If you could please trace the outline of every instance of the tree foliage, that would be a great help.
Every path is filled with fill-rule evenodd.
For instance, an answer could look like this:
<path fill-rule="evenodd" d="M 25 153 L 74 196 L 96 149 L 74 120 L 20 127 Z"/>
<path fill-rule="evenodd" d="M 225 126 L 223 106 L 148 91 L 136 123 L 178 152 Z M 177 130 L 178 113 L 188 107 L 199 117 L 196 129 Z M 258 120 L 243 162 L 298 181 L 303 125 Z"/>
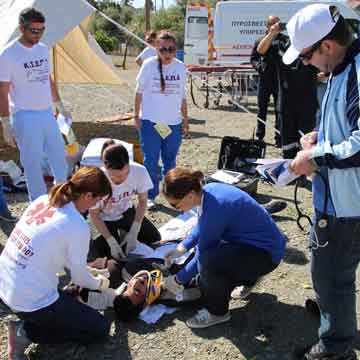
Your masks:
<path fill-rule="evenodd" d="M 182 48 L 184 41 L 184 15 L 181 8 L 177 5 L 173 5 L 166 9 L 162 9 L 156 12 L 153 12 L 151 18 L 152 28 L 156 30 L 161 30 L 165 29 L 170 31 L 175 36 L 177 43 L 178 48 Z"/>
<path fill-rule="evenodd" d="M 104 30 L 96 30 L 94 33 L 94 37 L 104 51 L 108 53 L 114 51 L 118 46 L 118 42 L 117 38 L 113 36 L 109 36 Z"/>
<path fill-rule="evenodd" d="M 120 3 L 113 0 L 87 0 L 94 6 L 112 19 L 136 34 L 144 40 L 145 26 L 144 9 L 137 9 L 132 6 L 133 0 L 122 0 Z M 184 41 L 184 20 L 186 5 L 186 0 L 176 0 L 176 4 L 164 9 L 157 11 L 151 11 L 151 18 L 150 20 L 152 29 L 157 30 L 161 30 L 165 29 L 171 31 L 176 37 L 178 48 L 182 48 Z M 101 16 L 96 14 L 92 23 L 91 30 L 96 39 L 105 51 L 112 51 L 118 47 L 119 43 L 128 43 L 128 35 L 121 31 L 113 24 Z M 135 40 L 130 44 L 139 48 L 143 48 L 143 44 Z M 113 47 L 115 41 L 118 43 Z"/>

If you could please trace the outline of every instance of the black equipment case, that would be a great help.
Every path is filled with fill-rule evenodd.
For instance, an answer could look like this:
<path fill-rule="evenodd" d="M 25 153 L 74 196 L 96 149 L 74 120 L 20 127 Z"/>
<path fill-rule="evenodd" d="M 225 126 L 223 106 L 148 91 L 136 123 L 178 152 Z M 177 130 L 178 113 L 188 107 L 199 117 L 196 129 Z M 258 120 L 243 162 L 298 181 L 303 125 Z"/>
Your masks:
<path fill-rule="evenodd" d="M 222 139 L 218 161 L 217 168 L 220 169 L 244 173 L 244 177 L 241 177 L 240 181 L 234 184 L 233 185 L 252 195 L 256 194 L 259 177 L 256 171 L 256 165 L 254 160 L 265 157 L 266 146 L 265 141 L 253 139 L 246 140 L 231 136 L 226 136 Z M 207 178 L 207 182 L 217 181 L 210 177 Z"/>

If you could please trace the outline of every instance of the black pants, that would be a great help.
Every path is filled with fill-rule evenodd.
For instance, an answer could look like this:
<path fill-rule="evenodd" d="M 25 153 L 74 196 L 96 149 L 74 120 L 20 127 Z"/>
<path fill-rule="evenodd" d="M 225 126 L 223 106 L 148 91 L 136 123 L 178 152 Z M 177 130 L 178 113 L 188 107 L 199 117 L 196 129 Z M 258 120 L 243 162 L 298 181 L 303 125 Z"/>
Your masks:
<path fill-rule="evenodd" d="M 277 110 L 278 88 L 278 84 L 276 76 L 267 76 L 260 76 L 259 80 L 257 96 L 258 106 L 258 110 L 257 117 L 266 122 L 268 106 L 270 101 L 270 96 L 272 95 L 274 103 L 275 109 L 275 128 L 280 131 L 279 122 L 279 118 Z M 265 136 L 265 126 L 266 125 L 259 121 L 257 122 L 256 137 L 262 140 Z M 275 141 L 278 143 L 280 140 L 280 135 L 275 132 Z"/>
<path fill-rule="evenodd" d="M 228 311 L 230 296 L 233 289 L 237 286 L 245 285 L 250 286 L 254 285 L 258 278 L 274 270 L 278 264 L 274 264 L 269 253 L 263 250 L 250 245 L 241 245 L 225 244 L 217 248 L 206 251 L 199 259 L 200 281 L 200 287 L 205 299 L 205 306 L 210 313 L 219 316 L 225 315 Z"/>
<path fill-rule="evenodd" d="M 59 299 L 52 304 L 44 308 L 31 312 L 22 312 L 16 313 L 20 319 L 24 321 L 24 329 L 28 338 L 34 343 L 45 344 L 62 344 L 68 342 L 72 342 L 79 343 L 84 345 L 99 342 L 105 339 L 110 329 L 111 322 L 97 311 L 84 304 L 81 303 L 65 292 L 59 291 Z"/>
<path fill-rule="evenodd" d="M 112 236 L 120 243 L 121 239 L 119 235 L 119 230 L 129 231 L 133 222 L 135 218 L 135 209 L 132 207 L 126 211 L 121 219 L 114 221 L 104 221 L 108 229 Z M 144 217 L 141 226 L 138 237 L 139 241 L 148 245 L 151 245 L 151 243 L 159 241 L 161 239 L 161 235 L 157 229 L 152 223 L 151 221 Z M 93 246 L 98 257 L 106 257 L 110 258 L 111 256 L 110 248 L 107 243 L 103 236 L 100 236 L 93 241 Z M 122 250 L 126 250 L 125 248 Z"/>
<path fill-rule="evenodd" d="M 299 130 L 305 134 L 311 131 L 315 128 L 317 107 L 315 103 L 312 105 L 301 102 L 299 105 L 299 101 L 292 100 L 283 105 L 281 112 L 279 113 L 281 126 L 281 130 L 282 148 L 283 158 L 293 159 L 300 149 L 300 140 L 301 136 Z"/>

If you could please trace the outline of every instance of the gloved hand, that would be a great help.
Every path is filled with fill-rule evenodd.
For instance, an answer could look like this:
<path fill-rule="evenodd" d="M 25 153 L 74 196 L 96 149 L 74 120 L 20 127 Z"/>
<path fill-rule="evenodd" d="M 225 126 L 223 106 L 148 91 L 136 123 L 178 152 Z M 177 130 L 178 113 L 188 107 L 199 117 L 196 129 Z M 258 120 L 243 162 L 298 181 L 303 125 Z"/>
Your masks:
<path fill-rule="evenodd" d="M 138 241 L 139 240 L 137 240 L 141 225 L 141 223 L 137 222 L 134 221 L 129 231 L 125 236 L 124 239 L 124 243 L 126 243 L 126 252 L 127 254 L 136 248 Z"/>
<path fill-rule="evenodd" d="M 64 105 L 61 100 L 54 102 L 54 105 L 55 107 L 59 112 L 61 114 L 66 118 L 72 118 L 70 111 L 66 109 Z"/>
<path fill-rule="evenodd" d="M 184 290 L 184 286 L 177 281 L 176 276 L 177 275 L 170 275 L 172 276 L 165 277 L 162 284 L 163 289 L 164 289 L 168 291 L 175 295 Z"/>
<path fill-rule="evenodd" d="M 183 255 L 187 250 L 181 242 L 180 244 L 178 244 L 176 248 L 171 250 L 166 253 L 164 258 L 165 264 L 166 267 L 169 268 L 171 267 L 172 260 L 177 258 Z"/>
<path fill-rule="evenodd" d="M 10 120 L 9 116 L 5 116 L 1 118 L 2 127 L 4 140 L 6 143 L 7 144 L 12 147 L 16 147 L 16 143 L 13 136 L 13 132 L 10 124 Z"/>
<path fill-rule="evenodd" d="M 122 258 L 126 257 L 121 247 L 117 241 L 113 236 L 111 236 L 106 239 L 106 240 L 110 248 L 111 255 L 114 259 L 119 260 Z"/>
<path fill-rule="evenodd" d="M 111 277 L 109 272 L 108 269 L 99 269 L 88 266 L 87 267 L 88 271 L 94 276 L 99 275 L 101 275 L 107 278 Z"/>
<path fill-rule="evenodd" d="M 109 288 L 110 284 L 110 280 L 104 276 L 99 274 L 94 277 L 99 280 L 100 280 L 100 284 L 99 285 L 98 290 L 103 291 Z"/>

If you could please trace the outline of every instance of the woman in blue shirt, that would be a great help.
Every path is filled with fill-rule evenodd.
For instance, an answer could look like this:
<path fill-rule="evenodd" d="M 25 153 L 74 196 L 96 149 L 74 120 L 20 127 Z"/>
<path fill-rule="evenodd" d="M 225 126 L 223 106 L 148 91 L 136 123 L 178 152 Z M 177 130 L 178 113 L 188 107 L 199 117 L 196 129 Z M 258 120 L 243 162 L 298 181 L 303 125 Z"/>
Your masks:
<path fill-rule="evenodd" d="M 199 273 L 199 285 L 205 300 L 205 309 L 200 310 L 197 315 L 187 321 L 188 326 L 194 328 L 203 328 L 230 320 L 230 314 L 228 309 L 231 291 L 237 286 L 253 286 L 260 277 L 274 270 L 279 264 L 283 258 L 285 245 L 285 238 L 266 210 L 245 192 L 233 186 L 219 183 L 213 183 L 202 186 L 203 174 L 199 171 L 192 171 L 178 167 L 169 171 L 165 178 L 163 192 L 170 205 L 181 211 L 187 211 L 197 206 L 199 218 L 196 226 L 187 238 L 180 243 L 177 248 L 167 253 L 165 259 L 167 266 L 171 263 L 172 259 L 179 257 L 192 248 L 196 247 L 196 255 L 184 268 L 175 275 L 165 279 L 165 286 L 169 291 L 176 292 Z"/>

